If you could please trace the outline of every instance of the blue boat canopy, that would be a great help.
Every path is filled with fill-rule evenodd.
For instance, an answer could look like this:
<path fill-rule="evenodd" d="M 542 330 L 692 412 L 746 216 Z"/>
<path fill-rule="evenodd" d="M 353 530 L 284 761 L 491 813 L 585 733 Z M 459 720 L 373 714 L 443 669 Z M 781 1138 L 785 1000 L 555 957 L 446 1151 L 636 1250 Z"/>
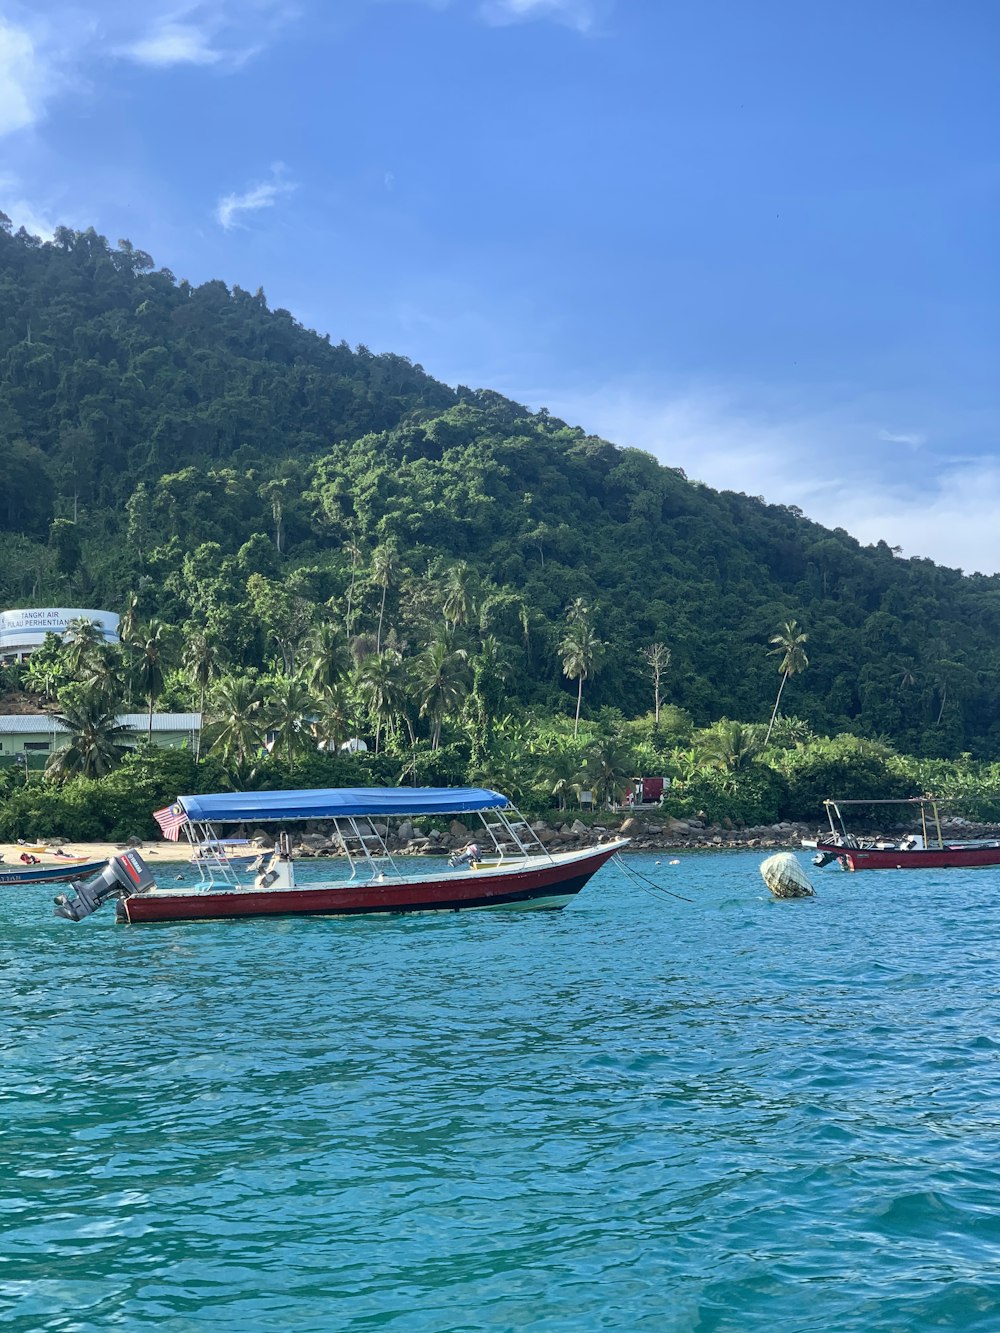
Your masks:
<path fill-rule="evenodd" d="M 453 814 L 509 807 L 508 798 L 494 791 L 476 788 L 382 788 L 374 787 L 214 794 L 177 797 L 177 802 L 190 821 L 205 823 L 253 823 L 345 817 L 427 816 Z"/>

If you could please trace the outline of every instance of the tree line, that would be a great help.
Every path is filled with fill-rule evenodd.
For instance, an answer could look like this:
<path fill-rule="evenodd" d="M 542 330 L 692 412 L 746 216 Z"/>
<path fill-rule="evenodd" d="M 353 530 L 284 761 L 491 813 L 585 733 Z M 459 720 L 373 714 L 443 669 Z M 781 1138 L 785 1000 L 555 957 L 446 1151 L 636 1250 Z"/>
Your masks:
<path fill-rule="evenodd" d="M 253 708 L 254 728 L 232 728 L 227 763 L 274 731 L 287 752 L 298 742 L 273 715 L 281 692 L 306 691 L 332 745 L 362 729 L 379 757 L 403 747 L 437 756 L 465 743 L 478 764 L 509 718 L 571 729 L 578 741 L 611 715 L 630 725 L 666 707 L 701 733 L 722 718 L 780 731 L 782 710 L 794 712 L 816 737 L 850 735 L 923 759 L 994 761 L 1000 742 L 1000 579 L 961 574 L 825 528 L 759 497 L 713 491 L 638 450 L 620 447 L 484 389 L 449 388 L 404 359 L 332 343 L 240 288 L 180 281 L 131 244 L 61 227 L 50 243 L 10 230 L 0 217 L 0 465 L 9 481 L 0 504 L 0 605 L 98 605 L 122 614 L 124 653 L 84 654 L 66 674 L 55 651 L 35 655 L 28 677 L 7 671 L 0 686 L 43 690 L 96 684 L 102 657 L 126 694 L 147 709 L 199 704 L 221 715 L 227 689 Z M 191 655 L 200 657 L 200 685 L 191 686 Z"/>
<path fill-rule="evenodd" d="M 379 649 L 377 632 L 347 640 L 325 625 L 304 642 L 291 673 L 230 673 L 218 645 L 204 634 L 182 641 L 161 622 L 123 621 L 120 644 L 107 643 L 93 622 L 77 621 L 61 640 L 52 634 L 26 665 L 24 683 L 54 695 L 66 734 L 43 775 L 7 770 L 0 779 L 0 838 L 23 836 L 80 839 L 153 835 L 151 810 L 185 792 L 349 785 L 481 785 L 502 790 L 529 813 L 557 819 L 571 811 L 599 819 L 625 806 L 636 777 L 657 775 L 668 782 L 661 813 L 743 828 L 788 819 L 818 822 L 827 796 L 906 797 L 930 791 L 957 802 L 966 816 L 1000 820 L 1000 764 L 909 758 L 885 743 L 851 735 L 824 737 L 777 708 L 789 679 L 807 670 L 806 636 L 792 621 L 771 636 L 779 683 L 770 722 L 751 724 L 724 718 L 699 729 L 686 711 L 660 698 L 671 650 L 657 642 L 645 652 L 651 707 L 637 719 L 607 705 L 580 719 L 584 683 L 599 674 L 603 644 L 594 636 L 586 604 L 572 603 L 565 610 L 560 669 L 576 684 L 577 709 L 572 716 L 505 708 L 505 666 L 490 635 L 472 651 L 458 624 L 472 613 L 455 578 L 440 638 L 406 660 L 391 639 Z M 150 725 L 156 703 L 204 711 L 204 728 L 193 752 L 162 751 L 124 731 L 118 715 L 143 703 Z M 349 742 L 367 735 L 373 748 L 356 754 Z"/>

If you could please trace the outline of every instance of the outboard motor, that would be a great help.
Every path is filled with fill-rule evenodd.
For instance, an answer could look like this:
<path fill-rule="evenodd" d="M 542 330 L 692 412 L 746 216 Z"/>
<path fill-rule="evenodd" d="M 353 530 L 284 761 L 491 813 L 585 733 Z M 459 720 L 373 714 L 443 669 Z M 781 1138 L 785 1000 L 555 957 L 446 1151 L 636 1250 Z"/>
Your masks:
<path fill-rule="evenodd" d="M 89 880 L 72 882 L 71 888 L 76 897 L 61 894 L 56 897 L 54 915 L 78 922 L 96 911 L 107 902 L 128 897 L 155 887 L 155 881 L 147 865 L 136 851 L 131 850 L 111 859 L 105 868 Z"/>

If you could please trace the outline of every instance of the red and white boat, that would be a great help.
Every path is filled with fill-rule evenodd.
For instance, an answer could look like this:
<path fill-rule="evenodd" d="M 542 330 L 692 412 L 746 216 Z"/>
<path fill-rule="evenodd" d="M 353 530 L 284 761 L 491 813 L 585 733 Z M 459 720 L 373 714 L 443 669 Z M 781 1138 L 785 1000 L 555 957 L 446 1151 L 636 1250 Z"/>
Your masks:
<path fill-rule="evenodd" d="M 508 907 L 562 909 L 601 867 L 630 841 L 621 837 L 581 851 L 549 852 L 505 795 L 479 788 L 357 788 L 183 796 L 155 816 L 169 838 L 177 838 L 182 829 L 195 846 L 219 845 L 218 826 L 279 824 L 272 854 L 263 856 L 252 883 L 241 882 L 238 872 L 223 859 L 199 865 L 200 883 L 185 888 L 159 886 L 142 858 L 133 850 L 111 859 L 97 877 L 73 884 L 73 895 L 56 898 L 56 914 L 78 922 L 109 901 L 115 901 L 117 920 L 130 923 L 207 920 L 288 915 L 347 915 Z M 386 820 L 474 815 L 482 825 L 477 841 L 433 870 L 401 868 L 387 846 Z M 326 820 L 347 865 L 327 883 L 297 885 L 286 824 L 308 820 Z"/>
<path fill-rule="evenodd" d="M 815 849 L 814 864 L 821 867 L 837 862 L 843 869 L 850 870 L 983 867 L 1000 865 L 1000 839 L 948 840 L 943 836 L 938 801 L 935 797 L 918 797 L 901 800 L 828 800 L 824 802 L 830 824 L 831 834 L 803 841 L 803 845 Z M 910 832 L 898 838 L 863 838 L 848 833 L 840 806 L 876 806 L 878 805 L 917 806 L 920 814 L 920 832 Z"/>

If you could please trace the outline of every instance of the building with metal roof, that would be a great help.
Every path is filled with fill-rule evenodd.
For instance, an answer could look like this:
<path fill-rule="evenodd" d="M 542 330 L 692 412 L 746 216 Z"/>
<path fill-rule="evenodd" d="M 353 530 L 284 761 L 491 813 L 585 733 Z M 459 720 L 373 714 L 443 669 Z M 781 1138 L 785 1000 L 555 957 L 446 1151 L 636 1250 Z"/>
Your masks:
<path fill-rule="evenodd" d="M 0 715 L 0 765 L 25 764 L 32 769 L 44 767 L 52 753 L 63 744 L 68 730 L 52 714 L 26 714 L 22 715 Z M 153 713 L 151 741 L 160 748 L 195 748 L 202 723 L 201 712 L 186 713 Z M 116 721 L 132 734 L 125 737 L 125 744 L 136 745 L 148 735 L 149 719 L 146 713 L 117 714 Z"/>

